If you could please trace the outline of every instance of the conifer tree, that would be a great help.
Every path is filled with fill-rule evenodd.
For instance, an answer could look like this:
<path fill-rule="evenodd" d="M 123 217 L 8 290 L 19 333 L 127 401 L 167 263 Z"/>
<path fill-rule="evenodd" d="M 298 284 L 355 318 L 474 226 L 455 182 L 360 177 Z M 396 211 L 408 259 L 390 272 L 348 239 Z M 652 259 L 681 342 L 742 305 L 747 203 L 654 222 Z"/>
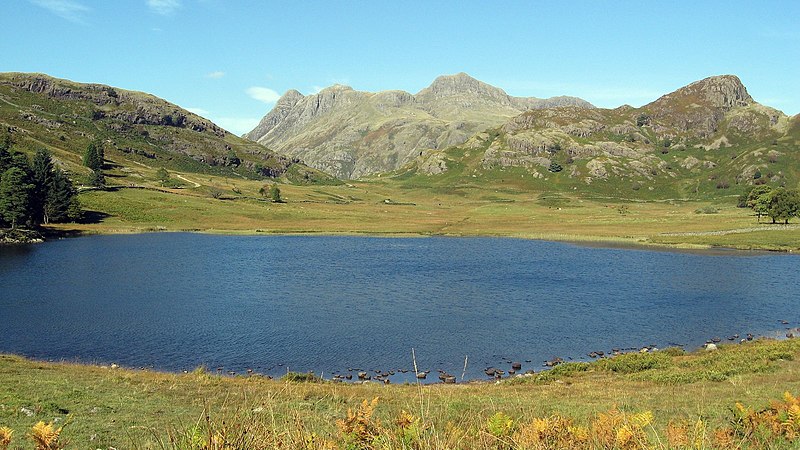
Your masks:
<path fill-rule="evenodd" d="M 28 181 L 28 175 L 25 171 L 18 167 L 11 167 L 5 171 L 0 179 L 0 215 L 6 223 L 10 224 L 12 229 L 27 222 L 29 217 L 30 197 L 30 193 L 32 186 Z"/>
<path fill-rule="evenodd" d="M 31 169 L 31 179 L 33 187 L 30 200 L 31 212 L 33 219 L 36 223 L 48 223 L 45 207 L 46 200 L 53 180 L 53 171 L 54 167 L 50 153 L 44 149 L 39 149 L 34 156 Z"/>
<path fill-rule="evenodd" d="M 51 222 L 62 222 L 70 220 L 75 220 L 76 208 L 79 213 L 80 208 L 77 202 L 76 192 L 71 182 L 65 173 L 59 168 L 55 168 L 51 175 L 51 177 L 46 194 L 43 211 L 43 223 L 47 224 Z"/>

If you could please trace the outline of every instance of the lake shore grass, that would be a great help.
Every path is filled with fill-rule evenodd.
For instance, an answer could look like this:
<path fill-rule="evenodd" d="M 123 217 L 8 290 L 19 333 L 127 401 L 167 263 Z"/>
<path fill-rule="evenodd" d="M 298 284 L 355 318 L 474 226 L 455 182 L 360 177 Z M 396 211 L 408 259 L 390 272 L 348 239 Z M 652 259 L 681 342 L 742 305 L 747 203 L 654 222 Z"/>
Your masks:
<path fill-rule="evenodd" d="M 14 430 L 11 448 L 33 448 L 27 434 L 38 421 L 64 426 L 60 439 L 72 448 L 412 448 L 424 449 L 475 448 L 517 449 L 530 448 L 797 448 L 799 437 L 784 432 L 800 428 L 786 412 L 800 406 L 783 395 L 800 395 L 800 340 L 758 340 L 739 345 L 723 345 L 716 351 L 685 354 L 675 349 L 643 354 L 635 353 L 589 363 L 569 363 L 533 376 L 515 378 L 495 384 L 486 382 L 450 385 L 395 385 L 271 380 L 256 376 L 217 376 L 200 369 L 185 375 L 68 363 L 42 362 L 11 355 L 0 355 L 0 425 Z M 777 408 L 783 424 L 770 430 L 769 408 Z"/>
<path fill-rule="evenodd" d="M 187 173 L 183 175 L 199 186 L 180 189 L 164 189 L 147 182 L 146 174 L 136 180 L 135 189 L 125 184 L 113 187 L 111 191 L 85 191 L 79 197 L 88 213 L 87 223 L 51 225 L 49 231 L 71 235 L 133 233 L 164 231 L 184 231 L 243 235 L 300 234 L 381 236 L 487 236 L 574 242 L 600 245 L 684 249 L 724 248 L 791 252 L 800 250 L 800 225 L 777 226 L 758 222 L 749 209 L 735 208 L 735 196 L 704 200 L 624 200 L 573 193 L 543 192 L 492 187 L 410 188 L 378 179 L 329 186 L 307 185 L 279 185 L 285 203 L 274 203 L 257 194 L 264 182 L 232 179 Z M 213 190 L 221 195 L 215 199 L 209 193 Z"/>

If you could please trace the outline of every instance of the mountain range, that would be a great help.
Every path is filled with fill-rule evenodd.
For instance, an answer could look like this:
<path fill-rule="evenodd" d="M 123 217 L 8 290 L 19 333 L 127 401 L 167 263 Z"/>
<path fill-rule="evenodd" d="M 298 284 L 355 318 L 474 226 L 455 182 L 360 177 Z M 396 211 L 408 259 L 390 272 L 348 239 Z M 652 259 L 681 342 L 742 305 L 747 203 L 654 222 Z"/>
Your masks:
<path fill-rule="evenodd" d="M 422 152 L 429 149 L 441 149 L 463 143 L 476 133 L 501 124 L 526 111 L 565 106 L 592 108 L 590 103 L 576 97 L 555 97 L 546 99 L 513 97 L 498 88 L 479 81 L 464 73 L 437 77 L 430 86 L 415 94 L 397 90 L 374 93 L 354 90 L 348 86 L 334 85 L 314 94 L 305 96 L 295 90 L 287 91 L 255 128 L 244 136 L 287 156 L 299 158 L 312 166 L 343 179 L 350 179 L 395 170 L 409 163 Z"/>
<path fill-rule="evenodd" d="M 290 90 L 247 137 L 287 155 L 301 158 L 312 166 L 347 179 L 389 172 L 402 181 L 419 175 L 435 178 L 415 183 L 436 184 L 435 176 L 447 173 L 446 182 L 494 173 L 501 178 L 503 170 L 519 170 L 519 176 L 547 181 L 550 188 L 578 189 L 594 183 L 592 190 L 615 195 L 632 195 L 632 190 L 655 191 L 661 195 L 684 197 L 737 185 L 769 183 L 794 186 L 800 178 L 797 147 L 800 143 L 800 119 L 754 101 L 739 78 L 733 75 L 713 76 L 690 84 L 638 108 L 625 105 L 612 109 L 597 108 L 575 97 L 558 97 L 546 100 L 517 98 L 463 74 L 440 77 L 429 87 L 414 95 L 399 91 L 364 93 L 337 85 L 307 97 Z"/>
<path fill-rule="evenodd" d="M 796 187 L 800 181 L 800 116 L 790 116 L 754 101 L 738 77 L 731 75 L 714 76 L 690 84 L 638 108 L 626 105 L 611 109 L 597 108 L 576 97 L 518 98 L 463 74 L 438 77 L 430 86 L 413 95 L 402 91 L 368 93 L 337 85 L 308 96 L 289 90 L 246 139 L 233 135 L 208 120 L 152 95 L 98 84 L 83 84 L 39 74 L 0 73 L 0 126 L 11 132 L 13 140 L 30 151 L 44 146 L 77 177 L 88 177 L 89 171 L 81 165 L 81 156 L 90 141 L 102 141 L 120 179 L 129 184 L 138 167 L 161 167 L 187 172 L 216 174 L 234 178 L 275 179 L 298 183 L 338 182 L 329 173 L 341 178 L 379 177 L 410 188 L 424 186 L 453 191 L 465 186 L 506 186 L 513 180 L 520 190 L 561 191 L 626 198 L 683 198 L 730 195 L 756 184 Z"/>

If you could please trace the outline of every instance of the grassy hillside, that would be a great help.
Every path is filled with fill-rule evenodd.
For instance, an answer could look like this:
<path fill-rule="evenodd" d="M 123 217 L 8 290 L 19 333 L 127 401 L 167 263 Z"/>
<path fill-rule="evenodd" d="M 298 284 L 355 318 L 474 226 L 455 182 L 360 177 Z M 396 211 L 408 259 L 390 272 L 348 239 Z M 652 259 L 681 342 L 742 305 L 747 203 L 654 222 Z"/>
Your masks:
<path fill-rule="evenodd" d="M 783 394 L 800 392 L 800 340 L 763 341 L 721 347 L 717 352 L 685 355 L 673 350 L 644 354 L 630 354 L 589 363 L 565 364 L 545 373 L 494 383 L 416 386 L 371 384 L 307 383 L 292 381 L 309 378 L 294 376 L 272 381 L 258 376 L 225 377 L 210 375 L 200 369 L 188 374 L 169 374 L 136 370 L 31 361 L 14 356 L 0 356 L 0 425 L 14 429 L 12 448 L 32 448 L 26 434 L 40 420 L 64 427 L 60 439 L 71 444 L 69 448 L 224 448 L 271 448 L 387 448 L 447 449 L 644 448 L 669 449 L 708 448 L 795 448 L 798 444 L 797 400 Z"/>
<path fill-rule="evenodd" d="M 80 180 L 90 172 L 81 165 L 81 155 L 92 140 L 101 141 L 112 168 L 121 171 L 143 165 L 197 173 L 205 173 L 252 179 L 271 178 L 298 181 L 331 180 L 328 176 L 304 166 L 297 160 L 278 155 L 262 146 L 235 136 L 207 120 L 168 102 L 148 94 L 94 84 L 82 84 L 38 74 L 2 73 L 0 77 L 0 126 L 10 131 L 17 150 L 31 152 L 38 148 L 49 149 L 60 163 Z"/>

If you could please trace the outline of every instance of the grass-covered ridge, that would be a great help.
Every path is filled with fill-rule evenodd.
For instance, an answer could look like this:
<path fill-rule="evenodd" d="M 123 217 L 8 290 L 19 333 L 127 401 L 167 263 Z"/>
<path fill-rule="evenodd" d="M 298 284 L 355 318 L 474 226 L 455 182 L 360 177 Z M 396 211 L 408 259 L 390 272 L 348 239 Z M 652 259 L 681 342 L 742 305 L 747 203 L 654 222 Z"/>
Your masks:
<path fill-rule="evenodd" d="M 0 73 L 0 131 L 10 131 L 18 150 L 32 153 L 39 148 L 48 149 L 80 182 L 89 173 L 81 166 L 81 156 L 90 142 L 101 142 L 107 156 L 118 170 L 142 164 L 172 170 L 256 179 L 269 178 L 293 181 L 332 180 L 329 176 L 305 166 L 298 161 L 275 153 L 260 145 L 234 135 L 208 120 L 153 95 L 97 84 L 78 83 L 41 74 L 13 73 Z"/>
<path fill-rule="evenodd" d="M 421 449 L 480 448 L 516 449 L 567 448 L 796 448 L 799 427 L 796 398 L 783 394 L 800 392 L 800 340 L 762 341 L 721 347 L 717 352 L 685 354 L 675 351 L 624 355 L 587 364 L 565 364 L 538 375 L 515 378 L 498 384 L 426 385 L 341 384 L 302 377 L 270 380 L 256 376 L 223 378 L 199 370 L 185 375 L 33 361 L 10 355 L 0 356 L 0 425 L 14 430 L 12 447 L 31 448 L 28 431 L 40 421 L 63 427 L 60 440 L 71 444 L 69 448 L 323 448 L 417 448 Z"/>

